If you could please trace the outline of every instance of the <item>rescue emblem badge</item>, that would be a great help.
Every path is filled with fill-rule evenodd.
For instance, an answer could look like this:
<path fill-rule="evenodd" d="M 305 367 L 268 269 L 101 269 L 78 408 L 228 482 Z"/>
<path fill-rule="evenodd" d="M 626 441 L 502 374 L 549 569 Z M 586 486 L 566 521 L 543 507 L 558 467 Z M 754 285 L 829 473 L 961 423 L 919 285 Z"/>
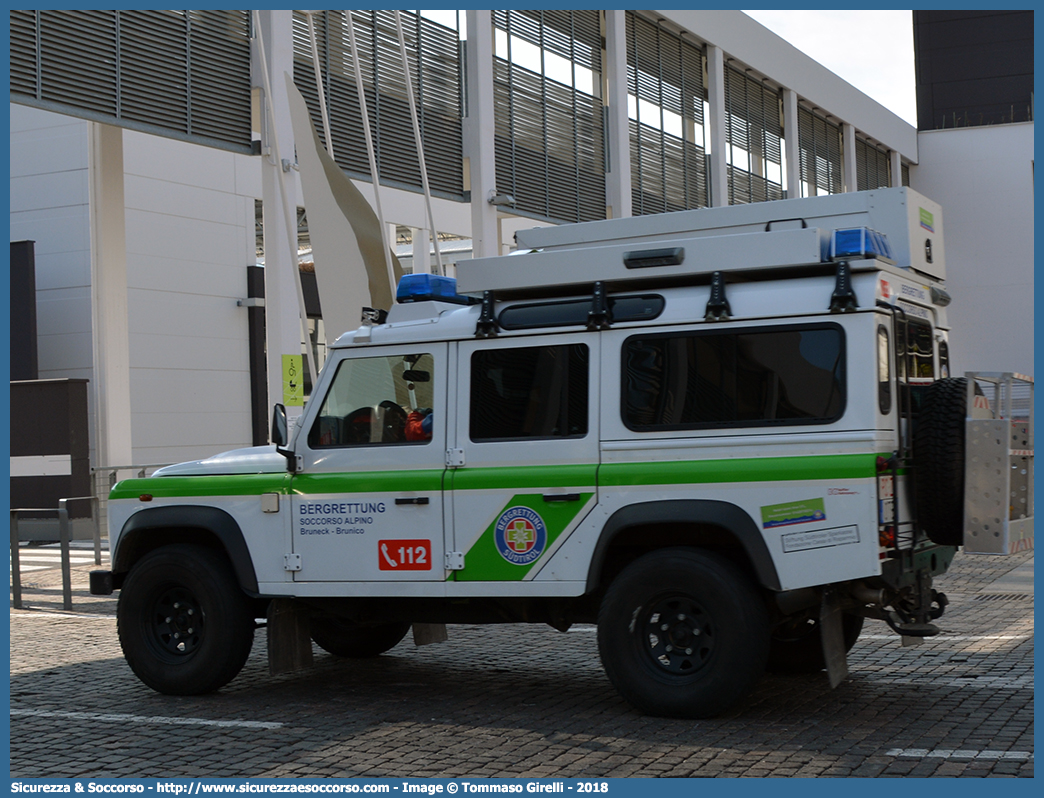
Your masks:
<path fill-rule="evenodd" d="M 515 506 L 504 511 L 497 520 L 494 530 L 494 541 L 500 555 L 509 563 L 521 566 L 529 565 L 538 559 L 546 548 L 547 540 L 547 528 L 539 514 L 527 507 Z"/>

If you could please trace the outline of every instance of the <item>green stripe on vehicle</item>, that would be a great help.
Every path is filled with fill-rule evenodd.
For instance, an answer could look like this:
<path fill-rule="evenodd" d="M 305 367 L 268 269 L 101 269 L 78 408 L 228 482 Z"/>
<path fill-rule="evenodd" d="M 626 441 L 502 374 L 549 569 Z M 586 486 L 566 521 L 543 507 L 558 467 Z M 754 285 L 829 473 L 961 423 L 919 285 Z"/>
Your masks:
<path fill-rule="evenodd" d="M 752 482 L 763 481 L 787 481 L 870 478 L 876 475 L 877 453 L 866 454 L 705 460 L 699 461 L 674 461 L 602 464 L 598 472 L 598 487 Z"/>
<path fill-rule="evenodd" d="M 466 554 L 464 570 L 455 572 L 455 581 L 520 581 L 541 561 L 560 535 L 582 511 L 586 511 L 594 493 L 579 493 L 579 500 L 566 502 L 546 502 L 542 493 L 514 495 Z M 534 538 L 530 540 L 523 537 L 516 538 L 516 549 L 524 549 L 526 544 L 530 546 L 528 552 L 518 553 L 511 550 L 511 527 L 515 525 L 528 527 Z M 523 562 L 512 562 L 506 557 L 512 557 Z M 542 524 L 542 540 L 537 539 Z M 520 533 L 524 535 L 525 529 L 520 527 Z"/>
<path fill-rule="evenodd" d="M 475 468 L 463 468 L 453 471 L 452 490 L 520 489 L 589 486 L 593 487 L 595 483 L 597 464 L 579 464 L 577 465 L 557 465 L 513 467 Z"/>
<path fill-rule="evenodd" d="M 864 454 L 672 461 L 520 467 L 464 468 L 452 471 L 452 489 L 457 490 L 517 489 L 593 486 L 597 470 L 597 484 L 603 487 L 870 478 L 876 475 L 877 453 Z M 259 495 L 263 493 L 289 493 L 292 478 L 293 492 L 301 495 L 320 494 L 403 491 L 437 491 L 443 489 L 444 469 L 394 471 L 315 473 L 292 476 L 286 473 L 268 474 L 168 476 L 122 480 L 111 490 L 110 500 L 137 499 L 142 493 L 161 498 Z"/>
<path fill-rule="evenodd" d="M 156 498 L 189 497 L 240 496 L 259 495 L 263 493 L 289 493 L 291 475 L 287 473 L 272 474 L 173 476 L 128 479 L 118 482 L 109 494 L 109 500 L 137 499 L 144 493 Z"/>
<path fill-rule="evenodd" d="M 298 495 L 357 493 L 372 493 L 402 491 L 421 492 L 442 491 L 444 470 L 440 469 L 431 470 L 319 473 L 305 474 L 294 476 L 292 492 Z"/>

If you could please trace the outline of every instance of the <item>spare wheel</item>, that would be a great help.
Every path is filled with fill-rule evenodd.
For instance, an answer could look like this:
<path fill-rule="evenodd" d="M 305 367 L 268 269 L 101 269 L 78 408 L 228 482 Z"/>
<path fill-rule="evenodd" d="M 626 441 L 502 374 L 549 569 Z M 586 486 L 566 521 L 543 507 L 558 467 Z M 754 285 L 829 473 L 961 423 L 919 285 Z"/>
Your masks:
<path fill-rule="evenodd" d="M 965 475 L 965 430 L 967 378 L 945 378 L 937 381 L 927 388 L 916 422 L 913 444 L 914 480 L 917 520 L 930 539 L 937 544 L 958 546 L 963 543 L 964 485 Z"/>

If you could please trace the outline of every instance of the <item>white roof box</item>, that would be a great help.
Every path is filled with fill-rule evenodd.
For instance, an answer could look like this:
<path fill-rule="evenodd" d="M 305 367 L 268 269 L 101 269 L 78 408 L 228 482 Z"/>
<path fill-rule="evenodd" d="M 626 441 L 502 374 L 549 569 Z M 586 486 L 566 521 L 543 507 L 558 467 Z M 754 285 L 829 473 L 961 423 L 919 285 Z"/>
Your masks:
<path fill-rule="evenodd" d="M 669 213 L 524 230 L 515 234 L 520 252 L 538 249 L 538 253 L 458 262 L 458 289 L 463 292 L 532 288 L 622 280 L 785 267 L 826 261 L 829 238 L 834 229 L 865 227 L 886 234 L 897 265 L 939 279 L 946 279 L 940 205 L 904 187 Z M 641 264 L 626 265 L 628 253 L 648 253 L 663 249 L 666 260 L 657 266 L 651 255 Z M 669 251 L 685 250 L 679 262 L 679 256 Z"/>
<path fill-rule="evenodd" d="M 457 265 L 458 290 L 463 293 L 517 291 L 587 285 L 597 282 L 616 283 L 709 275 L 715 271 L 735 272 L 820 264 L 824 250 L 823 231 L 813 228 L 752 233 L 654 238 L 564 246 L 507 256 L 460 261 Z"/>

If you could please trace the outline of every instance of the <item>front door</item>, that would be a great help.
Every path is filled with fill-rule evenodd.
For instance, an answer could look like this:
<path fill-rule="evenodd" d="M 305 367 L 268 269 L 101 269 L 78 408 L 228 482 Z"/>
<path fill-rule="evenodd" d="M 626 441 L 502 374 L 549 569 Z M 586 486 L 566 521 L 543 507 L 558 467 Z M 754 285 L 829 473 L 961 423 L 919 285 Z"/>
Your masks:
<path fill-rule="evenodd" d="M 463 554 L 463 569 L 453 573 L 457 582 L 515 583 L 555 577 L 552 556 L 597 503 L 598 428 L 597 403 L 599 335 L 583 336 L 579 344 L 575 335 L 518 339 L 497 339 L 461 342 L 458 346 L 457 412 L 453 453 L 464 464 L 451 470 L 454 550 Z"/>
<path fill-rule="evenodd" d="M 332 378 L 322 380 L 325 390 L 311 400 L 319 409 L 306 411 L 295 451 L 302 457 L 303 469 L 292 478 L 293 556 L 287 567 L 295 568 L 295 582 L 444 581 L 443 477 L 445 469 L 447 393 L 447 347 L 446 343 L 407 346 L 353 353 L 328 366 L 336 369 Z"/>

